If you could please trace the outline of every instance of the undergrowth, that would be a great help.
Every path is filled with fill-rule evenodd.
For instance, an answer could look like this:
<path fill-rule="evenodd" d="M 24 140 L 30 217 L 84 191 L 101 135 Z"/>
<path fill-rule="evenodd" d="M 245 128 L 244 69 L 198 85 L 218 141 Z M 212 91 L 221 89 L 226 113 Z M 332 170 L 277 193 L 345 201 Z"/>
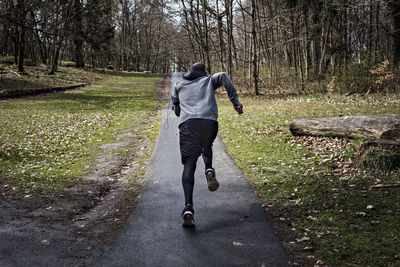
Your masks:
<path fill-rule="evenodd" d="M 388 173 L 389 172 L 394 171 L 400 168 L 400 152 L 387 149 L 385 149 L 374 147 L 372 147 L 365 150 L 358 161 L 359 166 L 367 171 Z"/>

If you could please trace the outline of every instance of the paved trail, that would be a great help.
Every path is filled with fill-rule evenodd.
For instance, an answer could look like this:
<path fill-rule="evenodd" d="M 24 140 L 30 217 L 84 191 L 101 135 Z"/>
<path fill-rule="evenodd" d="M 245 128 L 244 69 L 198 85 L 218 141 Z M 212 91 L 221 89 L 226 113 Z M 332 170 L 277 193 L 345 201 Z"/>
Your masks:
<path fill-rule="evenodd" d="M 141 201 L 117 239 L 95 255 L 88 263 L 89 266 L 288 266 L 288 258 L 273 231 L 264 210 L 259 203 L 252 189 L 226 153 L 222 142 L 218 137 L 214 144 L 214 165 L 220 185 L 218 191 L 209 193 L 204 175 L 204 166 L 200 157 L 195 175 L 195 183 L 194 199 L 196 227 L 192 229 L 186 229 L 181 226 L 180 216 L 184 202 L 181 181 L 182 166 L 180 162 L 178 127 L 178 121 L 173 113 L 165 109 L 163 113 L 163 119 L 158 142 L 149 166 L 149 177 L 142 193 Z M 174 74 L 172 78 L 173 84 L 180 78 L 180 74 Z"/>

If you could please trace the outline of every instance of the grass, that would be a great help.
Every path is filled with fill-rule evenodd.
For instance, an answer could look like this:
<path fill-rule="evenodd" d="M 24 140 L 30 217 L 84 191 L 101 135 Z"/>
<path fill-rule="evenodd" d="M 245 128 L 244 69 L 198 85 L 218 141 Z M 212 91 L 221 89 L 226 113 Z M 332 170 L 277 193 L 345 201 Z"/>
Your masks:
<path fill-rule="evenodd" d="M 0 91 L 5 90 L 12 90 L 35 89 L 52 87 L 67 86 L 79 84 L 86 84 L 101 81 L 106 74 L 112 75 L 117 73 L 107 70 L 96 70 L 88 68 L 80 69 L 70 67 L 74 62 L 63 62 L 62 66 L 58 67 L 58 71 L 53 75 L 48 74 L 50 71 L 49 66 L 42 64 L 37 65 L 29 64 L 29 59 L 24 67 L 25 73 L 20 75 L 17 70 L 17 65 L 14 65 L 12 57 L 0 57 Z"/>
<path fill-rule="evenodd" d="M 273 219 L 286 246 L 293 256 L 294 261 L 305 265 L 324 264 L 334 266 L 350 265 L 365 266 L 387 266 L 399 264 L 400 237 L 400 195 L 397 189 L 371 190 L 370 185 L 400 183 L 400 169 L 389 172 L 373 172 L 357 168 L 353 156 L 362 141 L 343 138 L 313 137 L 293 137 L 289 130 L 289 124 L 293 119 L 346 115 L 367 115 L 393 113 L 400 114 L 400 97 L 396 95 L 364 96 L 314 95 L 297 97 L 270 99 L 265 97 L 241 99 L 244 106 L 244 115 L 235 115 L 231 104 L 224 96 L 219 98 L 220 120 L 220 133 L 227 147 L 228 152 L 241 169 L 259 195 L 269 214 Z"/>
<path fill-rule="evenodd" d="M 62 94 L 56 94 L 13 100 L 0 101 L 0 168 L 2 178 L 0 182 L 6 190 L 17 193 L 26 197 L 51 194 L 57 192 L 61 192 L 63 188 L 74 185 L 80 182 L 79 177 L 86 172 L 97 151 L 96 147 L 102 144 L 112 142 L 121 131 L 128 129 L 134 132 L 138 131 L 135 138 L 140 140 L 149 136 L 154 139 L 154 123 L 150 118 L 158 106 L 158 93 L 155 89 L 161 75 L 144 75 L 136 73 L 108 73 L 110 75 L 88 72 L 86 76 L 91 77 L 96 76 L 95 80 L 99 80 L 92 86 Z M 78 80 L 86 73 L 81 69 Z"/>

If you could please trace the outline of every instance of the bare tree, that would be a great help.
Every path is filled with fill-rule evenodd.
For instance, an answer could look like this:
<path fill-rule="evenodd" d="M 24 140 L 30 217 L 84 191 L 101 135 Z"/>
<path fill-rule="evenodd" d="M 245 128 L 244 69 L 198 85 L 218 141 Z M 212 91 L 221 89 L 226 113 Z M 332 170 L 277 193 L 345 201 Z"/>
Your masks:
<path fill-rule="evenodd" d="M 336 76 L 345 82 L 354 78 L 353 71 L 367 76 L 370 69 L 387 58 L 393 66 L 398 65 L 400 58 L 400 0 L 256 0 L 173 0 L 173 6 L 169 0 L 60 0 L 50 1 L 0 0 L 0 54 L 13 56 L 20 72 L 24 72 L 24 60 L 31 59 L 32 63 L 48 64 L 52 74 L 56 72 L 61 60 L 74 60 L 77 67 L 90 66 L 140 71 L 147 70 L 154 72 L 177 70 L 185 70 L 192 62 L 201 61 L 205 63 L 208 71 L 226 71 L 241 84 L 251 87 L 254 93 L 258 94 L 267 88 L 283 88 L 287 84 L 294 88 L 305 88 L 318 82 L 318 87 Z"/>
<path fill-rule="evenodd" d="M 18 72 L 23 73 L 24 71 L 25 44 L 26 18 L 27 11 L 26 10 L 25 1 L 23 0 L 18 0 L 16 8 L 19 27 L 17 40 L 18 50 Z"/>
<path fill-rule="evenodd" d="M 398 65 L 400 61 L 400 1 L 398 0 L 391 0 L 393 1 L 389 1 L 389 5 L 391 12 L 392 35 L 392 61 L 394 66 Z"/>
<path fill-rule="evenodd" d="M 73 40 L 75 47 L 75 56 L 76 66 L 77 68 L 81 68 L 85 66 L 83 51 L 84 37 L 82 21 L 83 13 L 83 8 L 82 4 L 80 0 L 74 0 L 74 7 L 73 9 L 74 13 L 73 15 L 74 19 L 73 36 Z"/>

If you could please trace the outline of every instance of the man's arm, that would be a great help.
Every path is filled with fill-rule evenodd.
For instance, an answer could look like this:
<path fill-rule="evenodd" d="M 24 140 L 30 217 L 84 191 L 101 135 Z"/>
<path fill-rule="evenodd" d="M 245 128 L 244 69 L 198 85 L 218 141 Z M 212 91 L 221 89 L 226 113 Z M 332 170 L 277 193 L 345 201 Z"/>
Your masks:
<path fill-rule="evenodd" d="M 243 112 L 243 107 L 241 103 L 239 102 L 237 92 L 233 84 L 231 79 L 229 77 L 225 72 L 220 72 L 222 73 L 217 73 L 212 75 L 212 81 L 214 85 L 215 89 L 223 85 L 228 94 L 229 98 L 232 103 L 234 107 L 234 108 L 238 114 L 242 114 Z"/>
<path fill-rule="evenodd" d="M 177 85 L 176 83 L 174 87 L 171 91 L 171 96 L 172 104 L 173 104 L 172 108 L 174 111 L 176 116 L 180 117 L 180 105 L 179 98 L 177 90 Z"/>

